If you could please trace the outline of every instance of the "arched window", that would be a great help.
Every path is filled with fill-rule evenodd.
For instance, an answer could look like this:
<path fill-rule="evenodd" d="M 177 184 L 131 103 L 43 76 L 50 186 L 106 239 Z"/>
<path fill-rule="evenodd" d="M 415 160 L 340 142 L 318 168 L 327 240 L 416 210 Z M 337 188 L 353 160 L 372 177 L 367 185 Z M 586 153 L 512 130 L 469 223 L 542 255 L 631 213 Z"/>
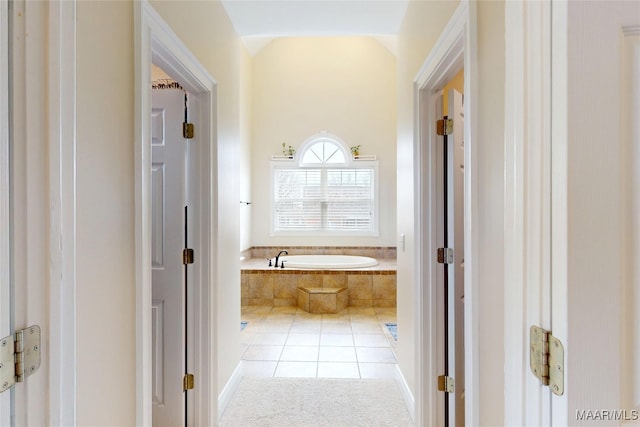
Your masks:
<path fill-rule="evenodd" d="M 323 133 L 310 138 L 302 145 L 297 156 L 299 162 L 296 167 L 289 162 L 272 162 L 272 213 L 271 230 L 274 235 L 286 234 L 341 235 L 363 235 L 378 236 L 377 169 L 377 161 L 353 161 L 348 146 L 337 137 Z"/>
<path fill-rule="evenodd" d="M 347 158 L 343 149 L 336 141 L 328 138 L 323 138 L 319 140 L 314 140 L 312 144 L 306 148 L 302 154 L 302 158 L 301 162 L 303 165 L 322 164 L 346 164 L 346 158 Z"/>

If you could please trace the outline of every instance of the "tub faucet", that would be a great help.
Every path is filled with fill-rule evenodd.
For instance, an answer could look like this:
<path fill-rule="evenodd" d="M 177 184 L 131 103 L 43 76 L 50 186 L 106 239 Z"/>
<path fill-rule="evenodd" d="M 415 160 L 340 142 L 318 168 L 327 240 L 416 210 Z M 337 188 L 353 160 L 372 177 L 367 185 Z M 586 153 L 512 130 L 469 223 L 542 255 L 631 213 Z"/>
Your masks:
<path fill-rule="evenodd" d="M 282 250 L 277 254 L 275 258 L 275 262 L 274 266 L 276 269 L 279 265 L 278 264 L 278 262 L 280 255 L 284 253 L 286 255 L 288 255 L 288 251 L 284 250 Z"/>

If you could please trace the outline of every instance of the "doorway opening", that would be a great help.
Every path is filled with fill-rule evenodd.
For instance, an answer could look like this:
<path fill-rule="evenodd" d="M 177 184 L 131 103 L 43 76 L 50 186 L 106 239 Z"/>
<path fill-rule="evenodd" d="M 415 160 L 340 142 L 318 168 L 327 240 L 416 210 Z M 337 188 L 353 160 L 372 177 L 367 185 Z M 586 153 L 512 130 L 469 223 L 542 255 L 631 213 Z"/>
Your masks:
<path fill-rule="evenodd" d="M 138 2 L 135 7 L 136 25 L 136 218 L 136 324 L 137 425 L 153 425 L 152 407 L 158 384 L 154 379 L 153 365 L 153 319 L 158 319 L 158 310 L 153 310 L 152 283 L 152 267 L 154 260 L 153 232 L 152 115 L 152 63 L 159 67 L 190 94 L 189 103 L 193 113 L 189 118 L 194 124 L 192 173 L 189 177 L 193 190 L 188 210 L 190 226 L 188 245 L 195 253 L 188 280 L 192 286 L 189 292 L 191 322 L 187 334 L 191 338 L 188 342 L 188 373 L 194 376 L 196 387 L 187 390 L 186 422 L 190 425 L 211 425 L 217 414 L 216 370 L 217 362 L 215 335 L 217 321 L 213 313 L 216 284 L 214 278 L 216 263 L 214 242 L 217 228 L 217 213 L 214 209 L 216 197 L 213 185 L 215 170 L 214 155 L 216 151 L 216 85 L 214 80 L 152 7 L 147 2 Z"/>
<path fill-rule="evenodd" d="M 417 200 L 415 213 L 417 249 L 416 318 L 416 369 L 417 377 L 415 395 L 416 406 L 415 417 L 416 425 L 445 425 L 445 417 L 451 425 L 478 424 L 477 364 L 476 343 L 477 295 L 473 293 L 473 284 L 477 282 L 476 260 L 477 256 L 477 203 L 476 199 L 477 161 L 475 141 L 476 93 L 476 68 L 472 59 L 476 55 L 475 36 L 476 9 L 473 4 L 461 3 L 415 79 L 415 117 L 417 133 L 414 144 Z M 447 149 L 451 161 L 455 150 L 459 150 L 458 165 L 448 160 L 449 170 L 445 179 L 443 139 L 437 132 L 437 119 L 449 114 L 442 111 L 442 91 L 453 78 L 462 70 L 464 99 L 463 126 L 450 134 L 464 135 L 464 145 L 457 141 Z M 450 264 L 447 256 L 439 263 L 439 249 L 455 249 Z M 445 269 L 450 278 L 464 279 L 450 281 L 445 302 L 444 281 Z M 444 183 L 451 182 L 446 204 L 444 198 Z M 445 226 L 451 232 L 449 240 L 444 246 Z M 445 306 L 449 331 L 445 338 Z M 445 372 L 445 346 L 447 350 L 448 372 Z M 457 172 L 458 186 L 452 187 Z M 456 204 L 453 199 L 454 195 L 459 197 Z M 440 378 L 443 386 L 437 387 Z M 444 220 L 448 215 L 449 221 L 445 224 Z"/>

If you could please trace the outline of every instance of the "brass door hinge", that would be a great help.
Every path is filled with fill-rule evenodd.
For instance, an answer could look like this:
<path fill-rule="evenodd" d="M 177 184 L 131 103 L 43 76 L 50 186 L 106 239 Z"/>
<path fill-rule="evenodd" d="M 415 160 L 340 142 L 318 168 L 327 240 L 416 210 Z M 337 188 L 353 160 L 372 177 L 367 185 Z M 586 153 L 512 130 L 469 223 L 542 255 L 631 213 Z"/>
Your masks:
<path fill-rule="evenodd" d="M 437 251 L 437 262 L 441 264 L 453 264 L 454 262 L 454 250 L 451 248 L 438 248 Z"/>
<path fill-rule="evenodd" d="M 449 135 L 453 133 L 453 119 L 440 119 L 442 120 L 437 120 L 437 135 Z"/>
<path fill-rule="evenodd" d="M 442 375 L 438 377 L 438 390 L 441 391 L 448 393 L 453 393 L 454 391 L 454 379 L 451 377 L 443 375 Z"/>
<path fill-rule="evenodd" d="M 195 381 L 194 376 L 193 374 L 185 374 L 183 378 L 183 391 L 191 390 L 194 389 L 194 385 Z"/>
<path fill-rule="evenodd" d="M 194 138 L 194 125 L 191 123 L 183 123 L 183 138 L 187 139 L 191 139 Z"/>
<path fill-rule="evenodd" d="M 15 383 L 22 382 L 29 376 L 33 374 L 39 369 L 41 362 L 41 352 L 40 347 L 41 331 L 39 326 L 34 325 L 18 331 L 13 335 L 0 339 L 0 393 L 10 389 Z"/>
<path fill-rule="evenodd" d="M 189 248 L 185 248 L 184 250 L 183 248 L 183 264 L 185 265 L 194 263 L 194 250 Z"/>
<path fill-rule="evenodd" d="M 536 326 L 531 326 L 530 331 L 530 367 L 535 376 L 539 378 L 543 385 L 548 385 L 553 393 L 559 396 L 564 393 L 564 349 L 561 341 L 552 335 L 551 332 Z"/>

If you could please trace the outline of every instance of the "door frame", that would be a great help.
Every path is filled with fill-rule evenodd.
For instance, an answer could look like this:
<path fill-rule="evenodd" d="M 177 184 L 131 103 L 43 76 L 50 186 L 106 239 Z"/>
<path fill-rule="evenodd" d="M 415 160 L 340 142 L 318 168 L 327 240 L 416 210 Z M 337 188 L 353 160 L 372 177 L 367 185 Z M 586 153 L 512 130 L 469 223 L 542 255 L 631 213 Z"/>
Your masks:
<path fill-rule="evenodd" d="M 200 262 L 196 269 L 196 277 L 192 300 L 197 301 L 194 305 L 194 339 L 191 343 L 191 352 L 194 356 L 193 373 L 197 383 L 192 396 L 193 405 L 189 414 L 194 425 L 213 426 L 217 417 L 217 353 L 213 351 L 216 339 L 217 322 L 211 308 L 215 306 L 216 284 L 212 272 L 216 271 L 215 243 L 218 218 L 214 203 L 217 199 L 216 188 L 212 185 L 216 166 L 215 157 L 217 152 L 216 125 L 216 99 L 217 83 L 161 17 L 146 0 L 134 2 L 135 62 L 135 166 L 136 316 L 136 425 L 152 425 L 152 374 L 151 370 L 152 350 L 151 346 L 152 338 L 151 310 L 152 300 L 151 249 L 151 95 L 151 63 L 156 64 L 182 85 L 198 105 L 198 116 L 196 132 L 200 135 L 201 150 L 199 158 L 199 193 L 197 197 L 201 202 L 197 209 L 199 241 L 194 248 Z"/>
<path fill-rule="evenodd" d="M 566 2 L 506 2 L 505 7 L 505 189 L 504 277 L 505 283 L 504 308 L 505 330 L 504 341 L 505 367 L 504 419 L 516 425 L 567 425 L 567 395 L 553 398 L 553 412 L 551 409 L 552 397 L 549 387 L 540 387 L 540 382 L 529 369 L 529 327 L 535 325 L 553 331 L 554 335 L 566 343 L 567 211 L 566 67 L 564 71 L 558 65 L 567 64 L 566 35 Z M 552 314 L 551 299 L 557 310 Z"/>
<path fill-rule="evenodd" d="M 415 208 L 415 226 L 418 243 L 415 250 L 416 296 L 415 317 L 416 367 L 417 368 L 415 425 L 437 425 L 437 412 L 438 392 L 435 387 L 438 375 L 437 364 L 438 335 L 436 329 L 437 315 L 443 311 L 436 306 L 438 284 L 433 263 L 424 264 L 419 261 L 423 259 L 435 260 L 437 247 L 435 185 L 437 178 L 435 174 L 436 134 L 434 119 L 436 115 L 436 104 L 434 96 L 464 66 L 465 159 L 464 222 L 465 254 L 465 312 L 465 421 L 470 425 L 479 425 L 479 356 L 478 352 L 479 298 L 475 288 L 478 282 L 478 212 L 477 189 L 478 176 L 477 147 L 477 58 L 477 7 L 475 3 L 462 0 L 414 80 L 414 171 L 414 184 L 418 198 Z"/>
<path fill-rule="evenodd" d="M 49 318 L 50 371 L 49 376 L 50 424 L 55 425 L 76 425 L 76 220 L 76 1 L 49 2 L 49 78 L 49 195 L 51 212 L 49 218 L 50 231 L 49 248 L 50 265 Z"/>
<path fill-rule="evenodd" d="M 43 4 L 19 2 L 13 4 L 24 16 L 38 17 L 48 23 L 48 29 L 42 29 L 38 19 L 23 19 L 21 24 L 31 36 L 28 44 L 22 38 L 9 49 L 9 32 L 0 33 L 0 90 L 4 93 L 14 92 L 17 107 L 11 115 L 8 96 L 0 99 L 0 213 L 0 233 L 3 237 L 0 247 L 0 330 L 3 337 L 13 332 L 14 328 L 27 326 L 26 322 L 33 322 L 24 313 L 12 314 L 12 306 L 28 307 L 33 299 L 48 314 L 38 315 L 42 322 L 43 339 L 49 347 L 42 355 L 42 364 L 38 375 L 47 377 L 46 381 L 34 377 L 33 381 L 45 384 L 44 389 L 37 387 L 32 391 L 8 392 L 0 396 L 0 425 L 10 425 L 13 410 L 10 393 L 21 407 L 46 405 L 48 422 L 53 425 L 76 425 L 76 71 L 76 1 Z M 12 270 L 11 251 L 10 203 L 11 171 L 9 124 L 24 127 L 31 110 L 27 111 L 27 95 L 23 85 L 15 85 L 9 76 L 9 54 L 18 56 L 19 60 L 11 64 L 13 71 L 21 74 L 21 81 L 36 85 L 43 80 L 47 82 L 48 103 L 44 114 L 49 128 L 42 127 L 42 137 L 27 144 L 24 128 L 16 132 L 24 139 L 15 143 L 29 147 L 18 155 L 31 157 L 36 153 L 46 152 L 45 162 L 49 168 L 43 180 L 34 180 L 30 187 L 33 194 L 47 194 L 46 198 L 33 203 L 44 203 L 48 208 L 37 214 L 47 226 L 48 255 L 46 265 L 30 266 L 45 269 L 49 280 L 29 284 L 30 293 L 15 293 L 11 291 Z M 10 12 L 8 1 L 0 0 L 0 27 L 7 30 Z M 25 189 L 24 183 L 16 182 L 21 192 Z M 48 52 L 47 59 L 34 52 Z M 31 222 L 23 223 L 22 228 L 29 229 Z M 20 115 L 24 110 L 28 117 Z"/>
<path fill-rule="evenodd" d="M 9 101 L 8 96 L 1 96 L 0 101 L 0 337 L 11 335 L 10 274 L 11 263 L 10 252 L 10 210 L 9 193 L 10 186 L 9 117 Z M 9 94 L 9 56 L 8 0 L 0 0 L 0 50 L 0 93 Z M 10 425 L 11 405 L 10 392 L 0 394 L 0 425 Z"/>

